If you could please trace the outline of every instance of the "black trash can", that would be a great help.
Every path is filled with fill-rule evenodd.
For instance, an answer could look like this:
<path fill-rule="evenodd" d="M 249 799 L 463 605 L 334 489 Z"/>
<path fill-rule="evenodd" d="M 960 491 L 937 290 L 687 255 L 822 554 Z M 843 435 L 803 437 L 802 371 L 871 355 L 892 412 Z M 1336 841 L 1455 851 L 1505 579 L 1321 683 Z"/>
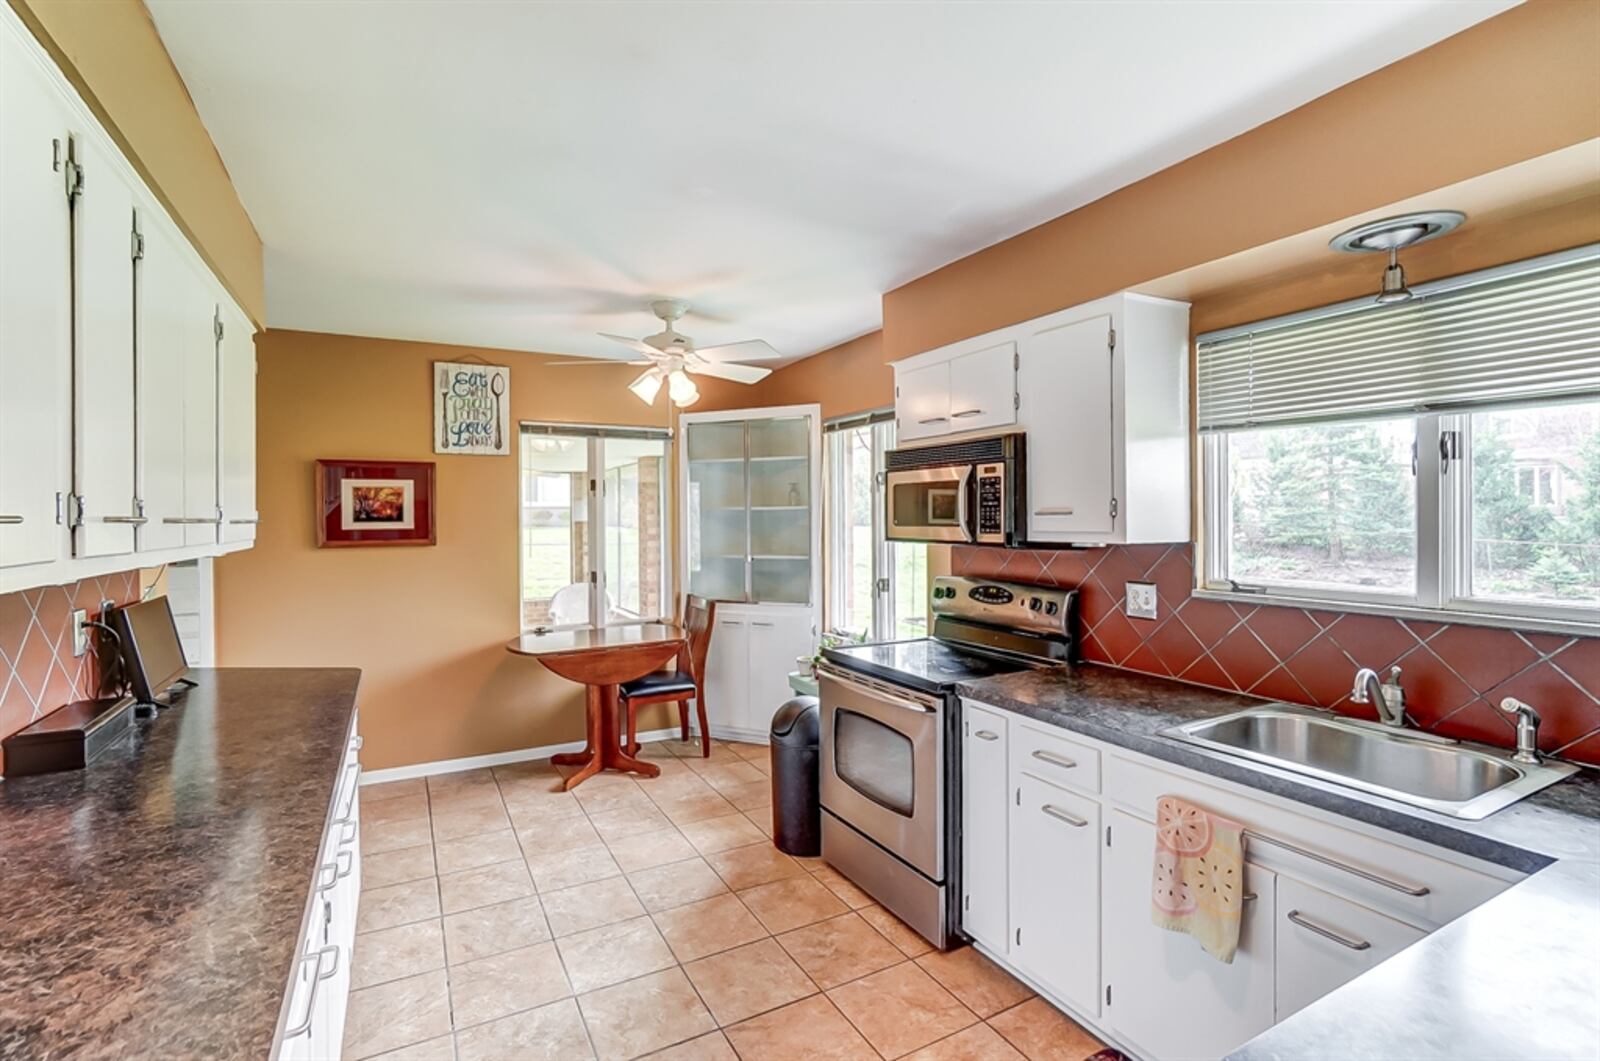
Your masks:
<path fill-rule="evenodd" d="M 790 855 L 815 857 L 820 854 L 819 743 L 820 737 L 820 711 L 817 697 L 797 696 L 786 702 L 774 715 L 770 731 L 772 800 L 774 843 L 778 849 Z"/>

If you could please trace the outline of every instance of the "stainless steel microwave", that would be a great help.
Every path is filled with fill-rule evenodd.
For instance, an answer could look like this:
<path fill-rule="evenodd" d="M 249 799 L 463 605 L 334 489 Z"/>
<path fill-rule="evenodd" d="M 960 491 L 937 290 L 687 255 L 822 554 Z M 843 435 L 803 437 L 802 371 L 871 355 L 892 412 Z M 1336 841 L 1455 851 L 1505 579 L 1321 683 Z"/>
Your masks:
<path fill-rule="evenodd" d="M 885 460 L 885 537 L 895 541 L 946 542 L 1016 546 L 1026 541 L 1024 434 L 1012 433 L 889 451 Z"/>

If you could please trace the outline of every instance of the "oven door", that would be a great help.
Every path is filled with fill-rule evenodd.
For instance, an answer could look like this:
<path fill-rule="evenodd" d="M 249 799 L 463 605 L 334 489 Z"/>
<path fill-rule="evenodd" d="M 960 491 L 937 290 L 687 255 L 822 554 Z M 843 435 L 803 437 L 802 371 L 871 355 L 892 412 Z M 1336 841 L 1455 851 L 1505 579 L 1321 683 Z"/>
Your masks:
<path fill-rule="evenodd" d="M 888 540 L 969 543 L 975 540 L 970 492 L 973 467 L 969 464 L 887 472 L 885 479 L 885 533 Z"/>
<path fill-rule="evenodd" d="M 932 880 L 944 879 L 944 825 L 943 700 L 825 666 L 818 671 L 821 712 L 821 803 L 829 812 Z"/>

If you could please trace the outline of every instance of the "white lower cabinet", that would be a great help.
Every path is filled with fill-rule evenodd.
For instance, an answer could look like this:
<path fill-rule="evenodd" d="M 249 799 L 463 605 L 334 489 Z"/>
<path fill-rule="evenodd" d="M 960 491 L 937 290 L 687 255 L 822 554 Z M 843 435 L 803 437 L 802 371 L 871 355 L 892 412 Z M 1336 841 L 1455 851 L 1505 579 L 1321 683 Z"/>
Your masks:
<path fill-rule="evenodd" d="M 962 875 L 962 929 L 970 936 L 1001 955 L 1009 951 L 1008 838 L 1007 720 L 1002 714 L 968 706 L 963 719 L 961 828 L 964 871 Z"/>
<path fill-rule="evenodd" d="M 1162 1059 L 1218 1059 L 1274 1024 L 1274 874 L 1257 866 L 1247 864 L 1245 878 L 1246 900 L 1243 906 L 1240 945 L 1232 963 L 1226 965 L 1204 952 L 1194 938 L 1158 927 L 1151 921 L 1151 892 L 1155 825 L 1116 809 L 1109 814 L 1110 840 L 1105 877 L 1106 980 L 1109 996 L 1107 1019 L 1128 1043 L 1149 1056 Z"/>
<path fill-rule="evenodd" d="M 1100 808 L 1098 803 L 1025 775 L 1014 778 L 1011 835 L 1010 901 L 1012 920 L 1012 957 L 1026 972 L 1051 987 L 1059 999 L 1090 1016 L 1099 1013 L 1101 905 L 1100 900 Z"/>
<path fill-rule="evenodd" d="M 1280 874 L 1277 885 L 1276 952 L 1276 1020 L 1282 1020 L 1427 935 L 1423 930 Z"/>
<path fill-rule="evenodd" d="M 1391 834 L 1353 831 L 1355 824 L 984 704 L 962 701 L 962 928 L 983 950 L 1103 1036 L 1152 1061 L 1222 1056 L 1512 884 L 1520 875 Z M 1151 919 L 1156 800 L 1170 793 L 1245 824 L 1248 832 L 1240 945 L 1232 962 L 1226 965 L 1204 952 L 1194 938 L 1157 927 Z"/>
<path fill-rule="evenodd" d="M 714 737 L 767 741 L 772 715 L 794 694 L 788 683 L 788 675 L 796 667 L 796 658 L 812 653 L 815 643 L 811 610 L 775 605 L 718 605 L 708 652 L 705 691 L 708 723 Z"/>
<path fill-rule="evenodd" d="M 311 899 L 301 932 L 295 966 L 291 971 L 274 1056 L 279 1061 L 335 1061 L 340 1058 L 350 985 L 361 882 L 358 737 L 351 735 L 330 818 L 321 840 Z"/>

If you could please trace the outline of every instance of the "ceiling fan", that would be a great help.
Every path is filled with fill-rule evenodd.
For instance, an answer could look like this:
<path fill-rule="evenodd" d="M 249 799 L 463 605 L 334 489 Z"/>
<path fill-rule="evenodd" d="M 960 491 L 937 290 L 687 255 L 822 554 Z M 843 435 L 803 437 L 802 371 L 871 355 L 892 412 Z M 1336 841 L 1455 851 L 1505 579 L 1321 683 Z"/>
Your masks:
<path fill-rule="evenodd" d="M 708 376 L 745 384 L 754 384 L 770 374 L 770 369 L 736 362 L 774 360 L 782 355 L 764 340 L 749 340 L 697 349 L 692 338 L 677 331 L 673 325 L 688 311 L 688 303 L 679 299 L 665 298 L 652 301 L 649 308 L 665 325 L 660 333 L 640 339 L 605 333 L 598 333 L 645 356 L 645 360 L 627 363 L 650 366 L 627 386 L 645 404 L 653 404 L 663 384 L 667 386 L 669 397 L 676 406 L 685 407 L 698 400 L 699 392 L 691 376 Z M 605 362 L 570 362 L 565 364 L 601 364 Z"/>

